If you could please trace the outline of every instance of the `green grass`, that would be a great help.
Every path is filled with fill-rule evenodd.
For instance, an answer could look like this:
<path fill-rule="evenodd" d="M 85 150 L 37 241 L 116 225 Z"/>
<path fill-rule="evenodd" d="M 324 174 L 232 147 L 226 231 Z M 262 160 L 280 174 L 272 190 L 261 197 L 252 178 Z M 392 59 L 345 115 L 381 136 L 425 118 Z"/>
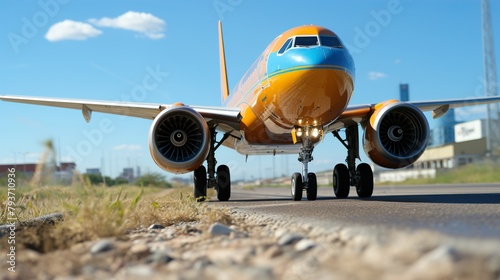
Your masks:
<path fill-rule="evenodd" d="M 398 185 L 414 185 L 437 184 L 454 184 L 467 183 L 471 184 L 476 183 L 491 183 L 500 182 L 500 166 L 496 164 L 491 164 L 484 163 L 480 164 L 473 164 L 449 170 L 438 170 L 435 178 L 431 178 L 409 179 L 402 182 L 388 182 L 380 183 L 381 185 L 385 184 Z"/>

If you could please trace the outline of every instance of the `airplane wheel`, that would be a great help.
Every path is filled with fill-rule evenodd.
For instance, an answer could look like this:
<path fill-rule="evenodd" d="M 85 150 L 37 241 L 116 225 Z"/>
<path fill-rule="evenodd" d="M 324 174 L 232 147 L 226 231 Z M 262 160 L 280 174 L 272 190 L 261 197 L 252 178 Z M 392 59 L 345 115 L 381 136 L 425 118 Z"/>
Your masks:
<path fill-rule="evenodd" d="M 333 172 L 333 186 L 334 192 L 337 198 L 344 198 L 348 197 L 350 189 L 350 175 L 347 166 L 344 164 L 337 164 L 334 169 Z"/>
<path fill-rule="evenodd" d="M 317 182 L 316 175 L 313 173 L 308 173 L 308 186 L 306 190 L 307 198 L 309 200 L 316 200 L 317 196 Z"/>
<path fill-rule="evenodd" d="M 219 201 L 228 201 L 231 195 L 231 189 L 230 172 L 229 167 L 225 165 L 219 165 L 216 172 L 217 174 L 217 185 L 218 187 L 217 192 L 217 196 Z"/>
<path fill-rule="evenodd" d="M 360 178 L 360 180 L 356 189 L 357 193 L 360 198 L 368 198 L 372 196 L 374 184 L 373 181 L 373 173 L 371 168 L 369 164 L 363 163 L 362 163 L 357 166 L 356 172 Z"/>
<path fill-rule="evenodd" d="M 294 201 L 300 201 L 302 198 L 303 190 L 302 175 L 299 173 L 295 173 L 292 175 L 291 182 L 291 194 Z"/>
<path fill-rule="evenodd" d="M 194 197 L 196 201 L 205 201 L 207 193 L 207 177 L 206 168 L 202 165 L 194 171 Z"/>

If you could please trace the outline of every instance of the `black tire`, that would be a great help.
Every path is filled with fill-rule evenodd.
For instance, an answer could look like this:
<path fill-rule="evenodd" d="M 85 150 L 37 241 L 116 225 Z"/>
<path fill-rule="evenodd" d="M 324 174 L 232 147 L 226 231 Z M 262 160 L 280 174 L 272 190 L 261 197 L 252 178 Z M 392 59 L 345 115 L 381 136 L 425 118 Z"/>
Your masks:
<path fill-rule="evenodd" d="M 317 182 L 316 175 L 313 173 L 308 173 L 308 186 L 306 190 L 307 198 L 309 200 L 316 200 L 317 196 Z"/>
<path fill-rule="evenodd" d="M 333 187 L 334 193 L 337 198 L 344 198 L 348 197 L 350 189 L 350 176 L 349 171 L 346 165 L 344 164 L 337 164 L 334 169 L 333 172 Z"/>
<path fill-rule="evenodd" d="M 357 193 L 360 198 L 368 198 L 372 196 L 373 192 L 374 185 L 373 178 L 373 173 L 370 165 L 365 163 L 362 163 L 357 166 L 356 172 L 360 179 L 356 188 Z"/>
<path fill-rule="evenodd" d="M 194 197 L 196 201 L 204 201 L 206 200 L 207 190 L 207 176 L 206 169 L 203 165 L 199 167 L 194 171 Z"/>
<path fill-rule="evenodd" d="M 216 172 L 217 174 L 217 196 L 219 201 L 227 201 L 230 199 L 231 193 L 231 188 L 230 171 L 228 166 L 224 165 L 219 165 Z"/>
<path fill-rule="evenodd" d="M 292 175 L 291 182 L 291 191 L 292 199 L 295 201 L 299 201 L 302 199 L 303 191 L 303 186 L 302 175 L 299 173 L 295 173 Z"/>

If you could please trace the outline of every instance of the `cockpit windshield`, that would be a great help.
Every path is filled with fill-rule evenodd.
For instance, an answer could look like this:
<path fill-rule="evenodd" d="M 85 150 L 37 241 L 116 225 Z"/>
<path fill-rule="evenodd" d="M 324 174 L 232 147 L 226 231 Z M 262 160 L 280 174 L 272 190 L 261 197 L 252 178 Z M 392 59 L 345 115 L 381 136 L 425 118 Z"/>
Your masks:
<path fill-rule="evenodd" d="M 317 46 L 319 45 L 317 36 L 297 36 L 295 39 L 294 47 L 306 47 Z"/>
<path fill-rule="evenodd" d="M 293 40 L 293 38 L 289 38 L 280 49 L 278 52 L 280 54 L 284 53 L 284 52 L 290 48 Z"/>
<path fill-rule="evenodd" d="M 322 46 L 337 48 L 342 48 L 342 45 L 338 37 L 328 36 L 320 36 L 320 41 Z"/>
<path fill-rule="evenodd" d="M 297 36 L 288 38 L 279 50 L 278 53 L 280 55 L 292 48 L 306 48 L 318 46 L 321 46 L 333 48 L 343 48 L 342 44 L 338 37 L 334 36 L 322 36 L 324 35 L 317 36 L 312 35 L 308 36 Z"/>

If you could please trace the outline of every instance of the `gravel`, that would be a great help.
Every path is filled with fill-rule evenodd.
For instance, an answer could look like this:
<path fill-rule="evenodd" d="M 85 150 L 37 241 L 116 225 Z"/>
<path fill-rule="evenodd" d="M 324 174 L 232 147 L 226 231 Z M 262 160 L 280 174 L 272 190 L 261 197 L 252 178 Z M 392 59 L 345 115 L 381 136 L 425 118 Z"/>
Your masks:
<path fill-rule="evenodd" d="M 144 228 L 133 230 L 123 237 L 82 243 L 65 250 L 41 254 L 28 249 L 20 250 L 17 256 L 18 272 L 0 277 L 0 279 L 107 279 L 111 278 L 128 279 L 312 279 L 497 279 L 500 274 L 500 241 L 488 241 L 452 238 L 431 232 L 420 231 L 408 232 L 389 230 L 376 232 L 372 229 L 347 227 L 325 228 L 278 217 L 235 210 L 231 213 L 234 225 L 193 223 L 183 223 L 156 229 Z M 0 269 L 6 269 L 2 263 Z"/>

